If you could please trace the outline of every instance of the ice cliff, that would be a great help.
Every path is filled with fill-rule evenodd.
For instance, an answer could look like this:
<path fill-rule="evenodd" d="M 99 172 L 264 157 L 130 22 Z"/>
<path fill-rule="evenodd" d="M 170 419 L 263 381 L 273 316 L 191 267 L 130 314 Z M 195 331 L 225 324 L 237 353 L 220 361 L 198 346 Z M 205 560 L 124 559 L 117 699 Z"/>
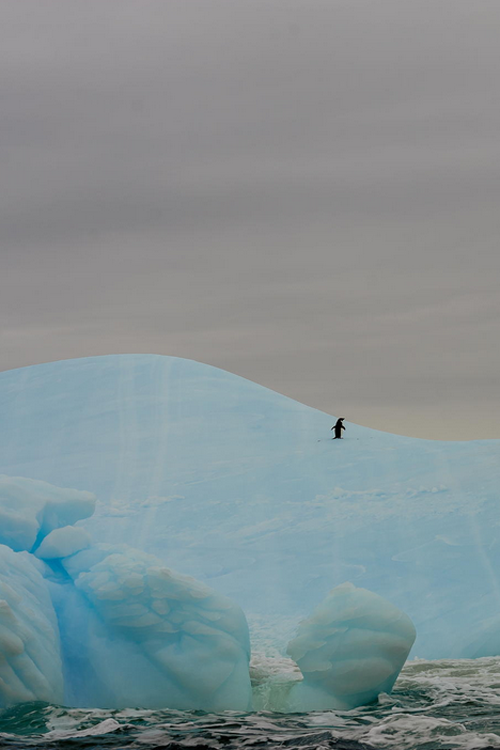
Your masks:
<path fill-rule="evenodd" d="M 154 355 L 127 355 L 65 361 L 0 373 L 0 473 L 0 577 L 2 581 L 0 628 L 0 676 L 5 703 L 36 698 L 80 705 L 165 705 L 162 695 L 171 694 L 176 707 L 244 708 L 250 705 L 248 618 L 254 654 L 283 657 L 287 649 L 304 677 L 291 687 L 284 708 L 359 705 L 392 685 L 413 639 L 413 620 L 418 634 L 413 653 L 424 658 L 500 654 L 499 545 L 500 440 L 448 443 L 403 438 L 348 423 L 344 441 L 330 440 L 333 418 L 238 377 L 199 363 Z"/>

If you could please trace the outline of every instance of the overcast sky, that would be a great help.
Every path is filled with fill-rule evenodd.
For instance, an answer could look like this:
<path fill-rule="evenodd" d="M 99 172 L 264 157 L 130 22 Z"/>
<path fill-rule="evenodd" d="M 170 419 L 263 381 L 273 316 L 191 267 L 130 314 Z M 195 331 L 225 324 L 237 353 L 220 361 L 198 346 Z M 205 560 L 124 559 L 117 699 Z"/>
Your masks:
<path fill-rule="evenodd" d="M 0 6 L 0 370 L 47 361 L 107 353 L 148 352 L 186 357 L 219 366 L 349 421 L 404 434 L 441 438 L 500 438 L 500 2 L 494 0 L 103 0 L 3 0 Z"/>

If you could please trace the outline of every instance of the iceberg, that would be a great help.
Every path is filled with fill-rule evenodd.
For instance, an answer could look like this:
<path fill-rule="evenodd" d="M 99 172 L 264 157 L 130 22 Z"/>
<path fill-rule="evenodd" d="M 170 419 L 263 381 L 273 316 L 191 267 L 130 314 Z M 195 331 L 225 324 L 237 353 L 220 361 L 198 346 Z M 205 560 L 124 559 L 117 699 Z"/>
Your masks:
<path fill-rule="evenodd" d="M 168 569 L 156 558 L 123 545 L 99 545 L 62 560 L 63 566 L 86 601 L 86 643 L 73 639 L 81 659 L 83 645 L 86 660 L 92 667 L 92 681 L 95 685 L 86 684 L 85 689 L 94 699 L 99 694 L 99 704 L 109 707 L 143 706 L 150 708 L 172 707 L 182 709 L 225 710 L 249 710 L 251 706 L 251 690 L 249 672 L 250 644 L 246 620 L 240 608 L 202 583 Z"/>
<path fill-rule="evenodd" d="M 303 681 L 296 684 L 289 698 L 290 705 L 301 711 L 336 708 L 349 709 L 374 701 L 380 693 L 390 692 L 405 662 L 416 635 L 415 629 L 409 617 L 378 595 L 363 589 L 356 588 L 349 582 L 335 588 L 309 618 L 299 624 L 297 636 L 288 645 L 287 652 L 297 664 L 303 674 Z"/>
<path fill-rule="evenodd" d="M 58 625 L 47 583 L 39 571 L 23 553 L 17 553 L 0 544 L 0 708 L 24 702 L 38 700 L 58 703 L 63 699 L 63 678 Z"/>
<path fill-rule="evenodd" d="M 287 648 L 295 677 L 281 710 L 350 707 L 374 700 L 379 693 L 390 690 L 416 638 L 413 655 L 428 658 L 498 655 L 498 500 L 500 485 L 500 441 L 442 442 L 413 439 L 370 430 L 347 422 L 343 440 L 332 441 L 330 427 L 336 419 L 227 372 L 191 361 L 155 355 L 118 355 L 57 362 L 0 373 L 0 404 L 3 415 L 0 448 L 0 578 L 4 587 L 6 641 L 0 640 L 0 663 L 9 669 L 8 691 L 0 691 L 5 705 L 35 698 L 74 705 L 159 707 L 247 710 L 253 704 L 249 670 L 251 640 L 253 658 L 284 660 Z"/>
<path fill-rule="evenodd" d="M 250 674 L 250 640 L 246 618 L 239 606 L 201 582 L 167 568 L 158 558 L 125 545 L 92 544 L 89 535 L 77 525 L 52 529 L 31 554 L 0 547 L 0 708 L 35 699 L 111 708 L 131 707 L 250 711 L 253 707 Z M 311 618 L 301 624 L 297 638 L 287 648 L 303 675 L 303 684 L 294 685 L 283 711 L 298 711 L 314 708 L 353 707 L 374 700 L 380 692 L 390 690 L 413 644 L 415 632 L 409 618 L 380 597 L 346 583 L 333 591 Z M 61 488 L 52 488 L 56 497 Z M 32 504 L 38 507 L 36 493 Z M 0 494 L 0 507 L 6 503 Z"/>

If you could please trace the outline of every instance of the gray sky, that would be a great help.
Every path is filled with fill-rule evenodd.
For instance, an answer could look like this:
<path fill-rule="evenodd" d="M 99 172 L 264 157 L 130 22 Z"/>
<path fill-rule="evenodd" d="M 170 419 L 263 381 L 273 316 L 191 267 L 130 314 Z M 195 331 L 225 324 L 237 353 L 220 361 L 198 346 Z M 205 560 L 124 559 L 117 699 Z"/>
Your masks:
<path fill-rule="evenodd" d="M 441 438 L 500 438 L 500 250 L 500 2 L 494 0 L 136 0 L 4 0 L 0 5 L 0 241 L 0 370 L 65 358 L 121 352 L 153 352 L 190 358 L 222 367 L 349 421 L 398 433 Z"/>

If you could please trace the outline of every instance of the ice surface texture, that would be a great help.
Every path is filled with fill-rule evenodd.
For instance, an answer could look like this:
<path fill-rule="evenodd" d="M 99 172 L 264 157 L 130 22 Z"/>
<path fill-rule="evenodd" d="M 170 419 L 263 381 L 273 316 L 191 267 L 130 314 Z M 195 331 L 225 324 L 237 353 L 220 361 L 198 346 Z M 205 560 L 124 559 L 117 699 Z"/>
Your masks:
<path fill-rule="evenodd" d="M 64 558 L 74 554 L 89 546 L 90 544 L 90 535 L 83 529 L 79 527 L 69 526 L 64 527 L 53 530 L 43 539 L 34 554 L 39 558 L 47 560 Z"/>
<path fill-rule="evenodd" d="M 37 700 L 57 703 L 63 701 L 63 680 L 57 621 L 46 582 L 27 554 L 14 552 L 4 545 L 0 545 L 0 708 L 23 702 Z"/>
<path fill-rule="evenodd" d="M 87 691 L 102 705 L 110 707 L 143 706 L 151 708 L 167 706 L 182 709 L 226 710 L 247 710 L 252 706 L 249 673 L 250 646 L 246 620 L 240 608 L 225 597 L 217 594 L 206 585 L 170 570 L 156 558 L 123 545 L 118 546 L 98 545 L 63 560 L 63 565 L 90 606 L 86 619 L 87 643 L 74 644 L 78 650 L 84 648 L 93 672 Z"/>
<path fill-rule="evenodd" d="M 77 521 L 92 515 L 95 507 L 95 497 L 90 493 L 57 487 L 42 481 L 34 481 L 30 479 L 0 475 L 0 543 L 9 546 L 15 551 L 32 551 L 43 538 L 55 529 L 73 524 Z"/>
<path fill-rule="evenodd" d="M 13 548 L 0 545 L 0 707 L 30 700 L 60 701 L 64 697 L 76 705 L 89 704 L 110 707 L 140 706 L 214 710 L 251 708 L 251 691 L 249 673 L 250 648 L 247 622 L 240 608 L 202 583 L 169 570 L 159 559 L 124 545 L 92 545 L 88 531 L 71 524 L 93 513 L 96 498 L 89 493 L 59 488 L 44 482 L 1 476 L 0 481 L 0 538 Z M 59 620 L 58 624 L 47 584 L 41 573 L 48 579 Z M 62 631 L 62 664 L 59 643 L 59 623 Z M 63 694 L 63 667 L 67 692 Z"/>

